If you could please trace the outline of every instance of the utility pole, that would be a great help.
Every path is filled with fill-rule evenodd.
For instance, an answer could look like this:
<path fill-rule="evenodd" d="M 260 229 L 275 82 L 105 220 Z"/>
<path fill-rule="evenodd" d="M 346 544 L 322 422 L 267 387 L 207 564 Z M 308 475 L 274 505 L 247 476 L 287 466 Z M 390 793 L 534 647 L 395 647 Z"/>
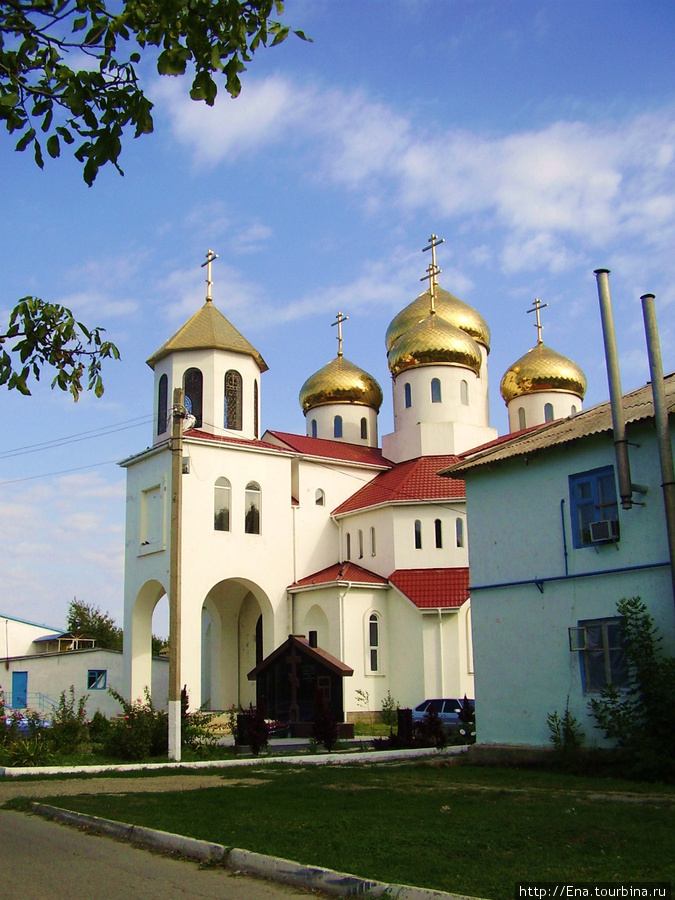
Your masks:
<path fill-rule="evenodd" d="M 168 757 L 176 761 L 181 761 L 181 546 L 182 542 L 181 523 L 182 497 L 182 457 L 183 453 L 182 432 L 183 419 L 186 415 L 183 389 L 175 388 L 173 394 L 171 440 L 170 446 L 171 458 L 171 499 L 170 544 L 169 601 L 169 680 L 168 713 L 169 734 L 168 741 Z"/>

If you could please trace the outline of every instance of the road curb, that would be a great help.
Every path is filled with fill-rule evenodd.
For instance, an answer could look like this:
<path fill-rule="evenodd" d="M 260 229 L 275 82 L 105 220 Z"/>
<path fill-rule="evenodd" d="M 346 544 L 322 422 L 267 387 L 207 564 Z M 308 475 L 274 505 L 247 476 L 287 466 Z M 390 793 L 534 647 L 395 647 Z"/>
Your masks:
<path fill-rule="evenodd" d="M 265 879 L 340 897 L 370 896 L 374 898 L 385 897 L 389 900 L 477 900 L 467 896 L 404 885 L 388 884 L 320 867 L 302 865 L 289 860 L 225 846 L 144 827 L 123 823 L 34 802 L 30 804 L 32 811 L 44 817 L 128 842 L 148 849 L 177 853 L 189 859 L 222 863 L 230 869 Z"/>

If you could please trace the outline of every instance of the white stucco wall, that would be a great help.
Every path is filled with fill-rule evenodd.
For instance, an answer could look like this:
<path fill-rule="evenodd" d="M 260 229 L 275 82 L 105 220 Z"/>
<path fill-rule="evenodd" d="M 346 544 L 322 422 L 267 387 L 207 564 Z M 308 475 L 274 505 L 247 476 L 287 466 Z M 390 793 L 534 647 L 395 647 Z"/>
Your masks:
<path fill-rule="evenodd" d="M 115 689 L 132 702 L 143 697 L 131 697 L 124 692 L 122 654 L 116 651 L 94 649 L 65 653 L 56 653 L 10 659 L 3 688 L 10 691 L 13 672 L 27 672 L 28 707 L 38 708 L 36 695 L 40 694 L 45 703 L 57 703 L 63 690 L 69 699 L 70 685 L 74 687 L 76 705 L 82 695 L 87 697 L 86 706 L 87 715 L 90 719 L 97 710 L 109 717 L 121 713 L 121 706 L 107 691 L 108 686 Z M 155 706 L 160 709 L 166 709 L 168 690 L 168 661 L 154 658 L 152 662 L 152 675 L 151 690 Z M 89 670 L 105 670 L 107 674 L 106 690 L 89 690 L 87 678 Z"/>
<path fill-rule="evenodd" d="M 34 639 L 62 632 L 63 628 L 53 628 L 6 616 L 0 616 L 0 644 L 2 656 L 7 657 L 24 655 L 36 651 L 32 646 Z"/>

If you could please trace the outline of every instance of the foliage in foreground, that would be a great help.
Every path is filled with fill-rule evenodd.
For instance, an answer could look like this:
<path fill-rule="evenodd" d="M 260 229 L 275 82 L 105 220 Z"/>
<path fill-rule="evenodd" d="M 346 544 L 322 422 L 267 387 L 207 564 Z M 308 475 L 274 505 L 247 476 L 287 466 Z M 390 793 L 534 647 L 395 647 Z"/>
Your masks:
<path fill-rule="evenodd" d="M 126 0 L 121 4 L 107 4 L 105 0 L 29 0 L 19 3 L 2 0 L 0 7 L 0 117 L 10 134 L 20 134 L 15 150 L 22 151 L 32 146 L 36 164 L 43 169 L 43 140 L 50 158 L 58 158 L 64 145 L 72 147 L 76 159 L 83 164 L 83 179 L 91 186 L 100 168 L 110 161 L 117 169 L 125 129 L 132 128 L 136 137 L 153 132 L 152 105 L 140 86 L 136 68 L 145 56 L 154 60 L 159 75 L 177 76 L 192 72 L 191 98 L 214 105 L 220 79 L 233 98 L 241 92 L 240 74 L 259 47 L 283 42 L 290 30 L 270 16 L 284 12 L 281 0 L 195 0 L 168 4 L 165 0 Z"/>
<path fill-rule="evenodd" d="M 7 327 L 0 334 L 0 385 L 30 396 L 29 379 L 39 380 L 44 367 L 48 367 L 55 372 L 51 385 L 71 394 L 76 402 L 84 389 L 93 390 L 97 397 L 103 396 L 104 388 L 101 375 L 103 361 L 108 358 L 119 359 L 119 350 L 112 342 L 103 340 L 103 327 L 88 328 L 82 323 L 76 320 L 71 310 L 63 306 L 46 302 L 36 297 L 29 296 L 21 299 L 11 313 Z"/>
<path fill-rule="evenodd" d="M 589 709 L 606 737 L 615 741 L 635 776 L 675 780 L 675 658 L 665 655 L 662 648 L 662 638 L 645 604 L 639 596 L 619 601 L 617 608 L 622 620 L 622 645 L 625 652 L 628 675 L 628 688 L 620 691 L 610 684 L 602 690 L 601 697 L 590 700 Z"/>

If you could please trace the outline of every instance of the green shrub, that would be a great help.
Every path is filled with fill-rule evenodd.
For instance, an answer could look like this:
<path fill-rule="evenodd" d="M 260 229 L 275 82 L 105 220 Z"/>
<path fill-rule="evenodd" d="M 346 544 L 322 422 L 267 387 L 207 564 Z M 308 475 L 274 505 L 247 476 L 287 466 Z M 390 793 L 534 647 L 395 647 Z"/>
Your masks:
<path fill-rule="evenodd" d="M 568 698 L 564 714 L 560 717 L 556 711 L 547 715 L 547 723 L 550 733 L 550 740 L 556 752 L 564 754 L 574 753 L 581 747 L 585 739 L 581 726 L 576 718 L 569 710 L 569 698 Z"/>
<path fill-rule="evenodd" d="M 94 714 L 89 724 L 89 735 L 90 739 L 93 743 L 104 744 L 110 731 L 111 725 L 110 720 L 103 714 L 97 710 Z"/>
<path fill-rule="evenodd" d="M 123 710 L 123 715 L 113 720 L 104 744 L 105 753 L 129 761 L 140 761 L 150 756 L 157 756 L 168 753 L 168 717 L 166 712 L 155 709 L 146 686 L 144 693 L 145 699 L 130 703 L 111 687 L 107 690 L 119 702 Z"/>
<path fill-rule="evenodd" d="M 600 698 L 590 699 L 589 709 L 607 738 L 614 740 L 631 768 L 632 774 L 641 777 L 675 780 L 675 659 L 664 654 L 661 645 L 662 639 L 646 606 L 639 597 L 619 600 L 617 608 L 622 620 L 622 645 L 625 652 L 628 676 L 628 687 L 620 691 L 610 684 L 601 693 Z"/>
<path fill-rule="evenodd" d="M 381 708 L 381 718 L 383 723 L 390 728 L 397 727 L 399 703 L 392 696 L 389 689 L 382 701 Z"/>
<path fill-rule="evenodd" d="M 54 761 L 54 755 L 51 748 L 51 741 L 47 740 L 44 735 L 35 735 L 24 738 L 19 738 L 6 748 L 6 758 L 9 766 L 22 766 L 26 767 L 51 765 Z"/>
<path fill-rule="evenodd" d="M 189 699 L 186 686 L 181 690 L 181 745 L 183 749 L 192 750 L 197 756 L 209 756 L 212 749 L 218 745 L 218 738 L 209 728 L 215 714 L 201 709 L 191 713 L 189 709 Z"/>
<path fill-rule="evenodd" d="M 87 696 L 80 697 L 76 708 L 74 686 L 70 686 L 68 698 L 64 689 L 61 694 L 58 702 L 52 714 L 52 726 L 49 732 L 49 738 L 53 748 L 58 752 L 67 753 L 75 753 L 88 743 L 89 737 L 86 715 L 86 704 Z"/>

